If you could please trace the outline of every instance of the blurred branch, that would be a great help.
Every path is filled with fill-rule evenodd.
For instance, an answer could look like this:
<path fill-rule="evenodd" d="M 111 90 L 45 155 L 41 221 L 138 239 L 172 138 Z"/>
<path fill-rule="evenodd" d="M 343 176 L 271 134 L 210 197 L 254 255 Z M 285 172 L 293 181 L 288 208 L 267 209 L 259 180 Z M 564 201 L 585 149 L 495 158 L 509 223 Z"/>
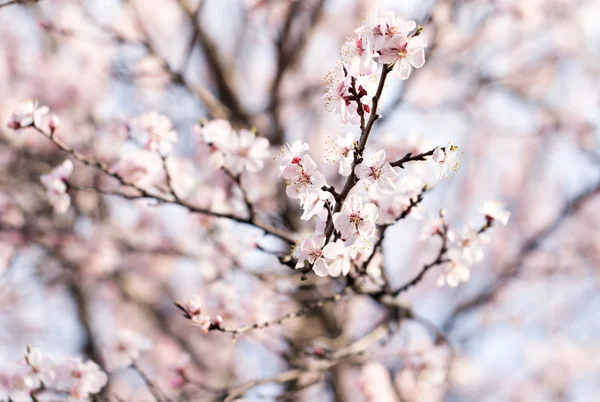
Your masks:
<path fill-rule="evenodd" d="M 567 219 L 578 212 L 579 210 L 587 201 L 600 193 L 600 182 L 595 185 L 583 191 L 574 198 L 566 203 L 559 214 L 550 223 L 533 235 L 523 243 L 517 255 L 514 259 L 502 272 L 496 281 L 487 286 L 477 295 L 459 304 L 445 321 L 442 327 L 446 333 L 451 332 L 459 318 L 466 314 L 482 307 L 495 299 L 496 296 L 516 277 L 520 274 L 525 261 L 530 254 L 539 248 L 543 241 L 555 233 Z"/>
<path fill-rule="evenodd" d="M 241 123 L 247 127 L 252 127 L 252 123 L 250 117 L 241 104 L 239 98 L 235 93 L 232 78 L 227 70 L 227 66 L 222 63 L 217 52 L 217 48 L 204 30 L 200 21 L 199 16 L 202 4 L 195 10 L 190 9 L 184 0 L 178 0 L 180 7 L 184 11 L 193 27 L 194 31 L 193 36 L 197 38 L 202 47 L 208 65 L 214 78 L 221 102 L 227 106 L 231 112 L 230 119 Z"/>
<path fill-rule="evenodd" d="M 10 0 L 10 1 L 0 4 L 0 8 L 2 8 L 8 6 L 22 4 L 33 3 L 37 3 L 41 0 Z"/>

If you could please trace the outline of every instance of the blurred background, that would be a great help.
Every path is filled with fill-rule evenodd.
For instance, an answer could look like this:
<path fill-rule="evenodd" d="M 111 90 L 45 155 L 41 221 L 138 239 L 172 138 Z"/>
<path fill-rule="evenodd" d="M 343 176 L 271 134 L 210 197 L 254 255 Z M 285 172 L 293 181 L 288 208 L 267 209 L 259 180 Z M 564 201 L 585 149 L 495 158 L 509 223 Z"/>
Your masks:
<path fill-rule="evenodd" d="M 338 365 L 308 385 L 270 384 L 249 391 L 246 400 L 367 401 L 597 401 L 600 394 L 600 215 L 600 2 L 596 0 L 440 0 L 436 1 L 314 0 L 45 0 L 0 7 L 0 378 L 0 397 L 7 398 L 10 373 L 29 343 L 58 356 L 77 353 L 102 362 L 102 345 L 116 328 L 130 328 L 152 339 L 154 348 L 141 360 L 147 371 L 170 396 L 202 401 L 211 393 L 178 384 L 173 368 L 185 353 L 191 356 L 193 376 L 219 389 L 284 372 L 308 349 L 358 337 L 382 317 L 380 309 L 365 297 L 352 297 L 284 325 L 250 333 L 233 344 L 230 337 L 219 333 L 203 334 L 183 319 L 172 303 L 200 293 L 209 311 L 223 315 L 228 323 L 242 325 L 277 317 L 334 291 L 335 283 L 300 276 L 254 245 L 281 251 L 284 246 L 247 226 L 188 213 L 179 207 L 81 192 L 73 195 L 73 210 L 57 216 L 47 204 L 38 178 L 66 158 L 50 142 L 32 130 L 14 132 L 6 127 L 14 108 L 26 98 L 37 98 L 61 118 L 60 138 L 82 152 L 112 162 L 126 154 L 126 120 L 152 110 L 170 117 L 180 135 L 172 165 L 175 186 L 200 205 L 232 211 L 243 206 L 239 192 L 223 173 L 208 169 L 205 154 L 197 151 L 191 126 L 206 118 L 227 118 L 237 127 L 255 127 L 274 148 L 296 138 L 310 143 L 312 157 L 337 187 L 335 166 L 321 163 L 328 138 L 357 128 L 340 124 L 338 115 L 327 112 L 322 97 L 325 74 L 335 66 L 341 44 L 376 7 L 393 10 L 422 25 L 428 42 L 427 63 L 406 81 L 389 80 L 370 145 L 385 148 L 391 158 L 427 151 L 452 139 L 463 154 L 461 169 L 448 180 L 436 181 L 433 163 L 413 163 L 404 172 L 420 176 L 434 187 L 423 203 L 430 215 L 445 207 L 451 226 L 483 221 L 478 209 L 485 200 L 504 200 L 512 215 L 509 225 L 492 229 L 485 261 L 474 267 L 470 281 L 456 288 L 437 288 L 435 272 L 403 296 L 416 313 L 444 332 L 454 351 L 444 382 L 434 384 L 407 374 L 407 354 L 436 349 L 424 327 L 408 322 L 381 348 L 355 362 Z M 390 228 L 384 242 L 387 275 L 396 287 L 412 277 L 435 255 L 438 244 L 418 238 L 424 222 L 411 218 Z M 282 226 L 302 230 L 297 205 L 283 197 L 273 165 L 258 177 L 248 177 L 245 185 L 263 217 Z M 110 396 L 122 400 L 152 400 L 139 376 L 126 370 L 110 376 Z M 74 178 L 81 185 L 100 186 L 108 182 L 99 172 L 76 164 Z"/>

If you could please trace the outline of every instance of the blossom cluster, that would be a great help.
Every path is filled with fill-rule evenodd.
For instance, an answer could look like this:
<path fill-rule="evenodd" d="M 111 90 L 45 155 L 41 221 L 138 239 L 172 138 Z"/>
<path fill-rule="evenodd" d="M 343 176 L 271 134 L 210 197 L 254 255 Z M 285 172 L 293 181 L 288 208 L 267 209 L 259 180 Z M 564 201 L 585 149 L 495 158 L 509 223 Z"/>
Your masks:
<path fill-rule="evenodd" d="M 68 357 L 59 361 L 51 356 L 44 353 L 38 348 L 28 347 L 21 366 L 11 380 L 11 388 L 16 391 L 24 391 L 28 393 L 44 390 L 68 394 L 67 401 L 86 401 L 92 395 L 99 393 L 103 387 L 107 384 L 108 378 L 107 374 L 101 370 L 98 364 L 90 360 L 85 361 L 79 357 Z"/>
<path fill-rule="evenodd" d="M 341 54 L 341 60 L 333 71 L 329 73 L 326 79 L 326 87 L 327 91 L 324 96 L 330 110 L 339 114 L 343 123 L 358 124 L 361 120 L 361 115 L 369 117 L 371 111 L 369 105 L 363 103 L 363 98 L 367 99 L 374 94 L 378 78 L 377 65 L 387 65 L 396 77 L 403 80 L 408 79 L 413 68 L 421 68 L 425 62 L 425 50 L 428 41 L 421 35 L 421 30 L 414 21 L 407 21 L 397 15 L 392 11 L 378 11 L 364 20 L 364 24 L 356 29 L 353 36 L 349 37 L 342 47 Z"/>
<path fill-rule="evenodd" d="M 257 136 L 255 132 L 247 129 L 235 130 L 228 121 L 220 119 L 216 119 L 194 127 L 193 132 L 200 143 L 207 147 L 210 154 L 210 161 L 212 166 L 216 168 L 225 168 L 234 174 L 238 175 L 245 171 L 252 173 L 260 171 L 264 166 L 264 160 L 270 156 L 269 149 L 269 142 L 266 138 Z"/>
<path fill-rule="evenodd" d="M 207 333 L 210 329 L 217 328 L 221 328 L 224 320 L 222 316 L 218 315 L 213 318 L 209 315 L 202 313 L 202 301 L 200 297 L 197 296 L 187 300 L 182 303 L 175 303 L 176 306 L 183 312 L 185 317 L 191 321 L 193 325 L 199 327 L 203 333 Z"/>

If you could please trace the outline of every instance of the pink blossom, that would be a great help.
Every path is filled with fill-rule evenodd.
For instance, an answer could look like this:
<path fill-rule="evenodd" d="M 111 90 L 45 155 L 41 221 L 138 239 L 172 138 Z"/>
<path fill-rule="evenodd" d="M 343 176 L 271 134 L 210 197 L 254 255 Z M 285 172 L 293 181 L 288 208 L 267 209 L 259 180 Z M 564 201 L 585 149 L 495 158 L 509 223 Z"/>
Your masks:
<path fill-rule="evenodd" d="M 451 287 L 457 287 L 462 282 L 467 282 L 470 278 L 470 262 L 465 260 L 462 251 L 458 248 L 452 248 L 447 253 L 449 261 L 444 263 L 441 267 L 442 268 L 442 272 L 439 277 L 437 283 L 440 288 L 446 284 Z"/>
<path fill-rule="evenodd" d="M 46 189 L 46 193 L 49 202 L 57 213 L 63 213 L 67 211 L 70 205 L 71 201 L 70 197 L 67 193 L 67 181 L 73 171 L 73 164 L 71 160 L 65 160 L 64 162 L 49 173 L 41 176 L 41 181 Z"/>
<path fill-rule="evenodd" d="M 304 211 L 301 217 L 302 220 L 310 220 L 314 216 L 319 215 L 322 211 L 326 211 L 325 206 L 328 201 L 332 206 L 335 206 L 335 200 L 332 194 L 330 192 L 319 190 L 315 192 L 305 193 L 300 197 L 302 207 Z"/>
<path fill-rule="evenodd" d="M 387 48 L 391 40 L 398 36 L 406 36 L 417 27 L 415 21 L 406 21 L 400 17 L 396 16 L 394 11 L 383 11 L 380 9 L 376 9 L 375 13 L 367 18 L 364 25 L 371 38 L 373 50 L 378 53 L 381 49 Z"/>
<path fill-rule="evenodd" d="M 505 225 L 507 224 L 511 215 L 509 211 L 505 210 L 505 203 L 498 201 L 485 201 L 482 208 L 481 207 L 481 211 L 485 216 L 487 220 L 493 221 L 498 220 L 501 224 Z"/>
<path fill-rule="evenodd" d="M 55 365 L 52 359 L 48 356 L 43 354 L 39 348 L 34 348 L 28 347 L 25 357 L 25 361 L 29 369 L 22 377 L 22 381 L 24 386 L 29 389 L 39 389 L 42 385 L 48 387 L 52 385 L 56 377 L 56 374 L 54 370 Z"/>
<path fill-rule="evenodd" d="M 384 150 L 380 150 L 371 157 L 364 160 L 360 164 L 356 166 L 355 171 L 356 176 L 363 181 L 366 186 L 373 184 L 377 186 L 382 192 L 387 193 L 392 192 L 395 188 L 394 182 L 398 176 L 398 175 L 394 169 L 389 163 L 385 161 L 386 155 Z"/>
<path fill-rule="evenodd" d="M 142 146 L 146 149 L 152 151 L 158 151 L 161 155 L 165 155 L 171 152 L 177 140 L 177 132 L 172 129 L 172 124 L 169 118 L 156 112 L 144 113 L 138 117 L 131 120 L 128 126 L 131 137 Z"/>
<path fill-rule="evenodd" d="M 228 121 L 221 119 L 217 119 L 207 122 L 202 126 L 197 125 L 193 127 L 193 133 L 200 142 L 208 146 L 210 151 L 210 158 L 209 162 L 211 166 L 218 169 L 225 165 L 225 160 L 228 149 L 235 135 L 234 131 L 231 125 Z"/>
<path fill-rule="evenodd" d="M 227 151 L 225 157 L 225 165 L 233 174 L 239 174 L 245 171 L 253 173 L 257 172 L 263 168 L 265 159 L 270 156 L 269 149 L 269 141 L 263 137 L 257 137 L 255 133 L 249 130 L 242 129 L 236 135 L 232 135 L 230 144 L 228 144 Z"/>
<path fill-rule="evenodd" d="M 424 50 L 427 46 L 426 39 L 420 35 L 409 39 L 401 34 L 391 39 L 385 48 L 381 49 L 379 53 L 378 61 L 383 64 L 393 64 L 393 71 L 395 76 L 400 79 L 405 80 L 409 78 L 413 68 L 421 68 L 425 62 L 425 54 Z"/>
<path fill-rule="evenodd" d="M 287 178 L 287 185 L 286 192 L 288 196 L 293 199 L 301 198 L 303 194 L 312 192 L 313 193 L 317 192 L 326 184 L 324 176 L 319 172 L 317 170 L 317 166 L 316 164 L 309 155 L 304 155 L 301 161 L 297 163 L 293 172 L 289 172 L 289 176 Z"/>
<path fill-rule="evenodd" d="M 87 400 L 89 396 L 100 392 L 103 387 L 107 384 L 108 377 L 95 362 L 91 361 L 84 362 L 82 359 L 78 358 L 69 358 L 60 364 L 57 370 L 57 388 L 69 390 L 71 397 L 77 400 Z"/>
<path fill-rule="evenodd" d="M 32 126 L 40 127 L 41 119 L 43 116 L 49 113 L 49 108 L 46 106 L 40 106 L 38 100 L 28 99 L 28 100 L 19 105 L 15 111 L 13 111 L 11 120 L 8 124 L 8 127 L 16 130 L 27 127 Z"/>
<path fill-rule="evenodd" d="M 159 156 L 155 153 L 146 150 L 138 149 L 127 149 L 116 165 L 114 170 L 128 181 L 142 188 L 146 188 L 155 184 L 162 178 L 163 172 L 162 162 Z"/>
<path fill-rule="evenodd" d="M 343 135 L 337 135 L 337 139 L 325 151 L 324 158 L 326 162 L 330 162 L 339 163 L 339 168 L 338 170 L 339 174 L 346 177 L 350 175 L 352 171 L 352 165 L 354 161 L 355 153 L 354 149 L 355 145 L 352 133 L 350 132 Z"/>
<path fill-rule="evenodd" d="M 114 371 L 131 366 L 143 353 L 149 351 L 152 347 L 151 341 L 145 337 L 128 329 L 121 329 L 107 344 L 104 353 L 104 358 L 106 362 L 108 371 Z"/>
<path fill-rule="evenodd" d="M 374 203 L 367 203 L 363 206 L 362 198 L 356 194 L 351 194 L 346 200 L 341 211 L 334 214 L 333 217 L 334 226 L 341 234 L 343 238 L 347 238 L 353 235 L 362 235 L 371 236 L 375 226 L 375 222 L 378 215 L 378 210 Z"/>
<path fill-rule="evenodd" d="M 288 143 L 287 143 L 282 146 L 276 157 L 280 164 L 279 169 L 279 178 L 283 175 L 286 179 L 296 171 L 298 163 L 302 162 L 302 157 L 303 153 L 309 150 L 309 145 L 298 140 Z"/>
<path fill-rule="evenodd" d="M 355 36 L 349 37 L 342 47 L 341 54 L 344 64 L 348 66 L 348 70 L 351 75 L 371 75 L 375 70 L 376 64 L 373 58 L 373 48 L 371 36 L 368 34 L 370 33 L 366 27 L 362 26 L 355 30 Z"/>

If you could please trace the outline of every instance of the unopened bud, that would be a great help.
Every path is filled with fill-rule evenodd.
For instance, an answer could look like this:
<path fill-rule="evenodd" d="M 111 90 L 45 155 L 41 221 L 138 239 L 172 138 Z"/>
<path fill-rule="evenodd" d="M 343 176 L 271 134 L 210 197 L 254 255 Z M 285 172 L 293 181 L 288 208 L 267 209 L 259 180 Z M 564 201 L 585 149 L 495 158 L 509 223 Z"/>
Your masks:
<path fill-rule="evenodd" d="M 54 115 L 53 114 L 50 118 L 49 123 L 49 128 L 52 134 L 53 133 L 54 133 L 56 129 L 60 126 L 60 120 L 58 116 Z"/>

